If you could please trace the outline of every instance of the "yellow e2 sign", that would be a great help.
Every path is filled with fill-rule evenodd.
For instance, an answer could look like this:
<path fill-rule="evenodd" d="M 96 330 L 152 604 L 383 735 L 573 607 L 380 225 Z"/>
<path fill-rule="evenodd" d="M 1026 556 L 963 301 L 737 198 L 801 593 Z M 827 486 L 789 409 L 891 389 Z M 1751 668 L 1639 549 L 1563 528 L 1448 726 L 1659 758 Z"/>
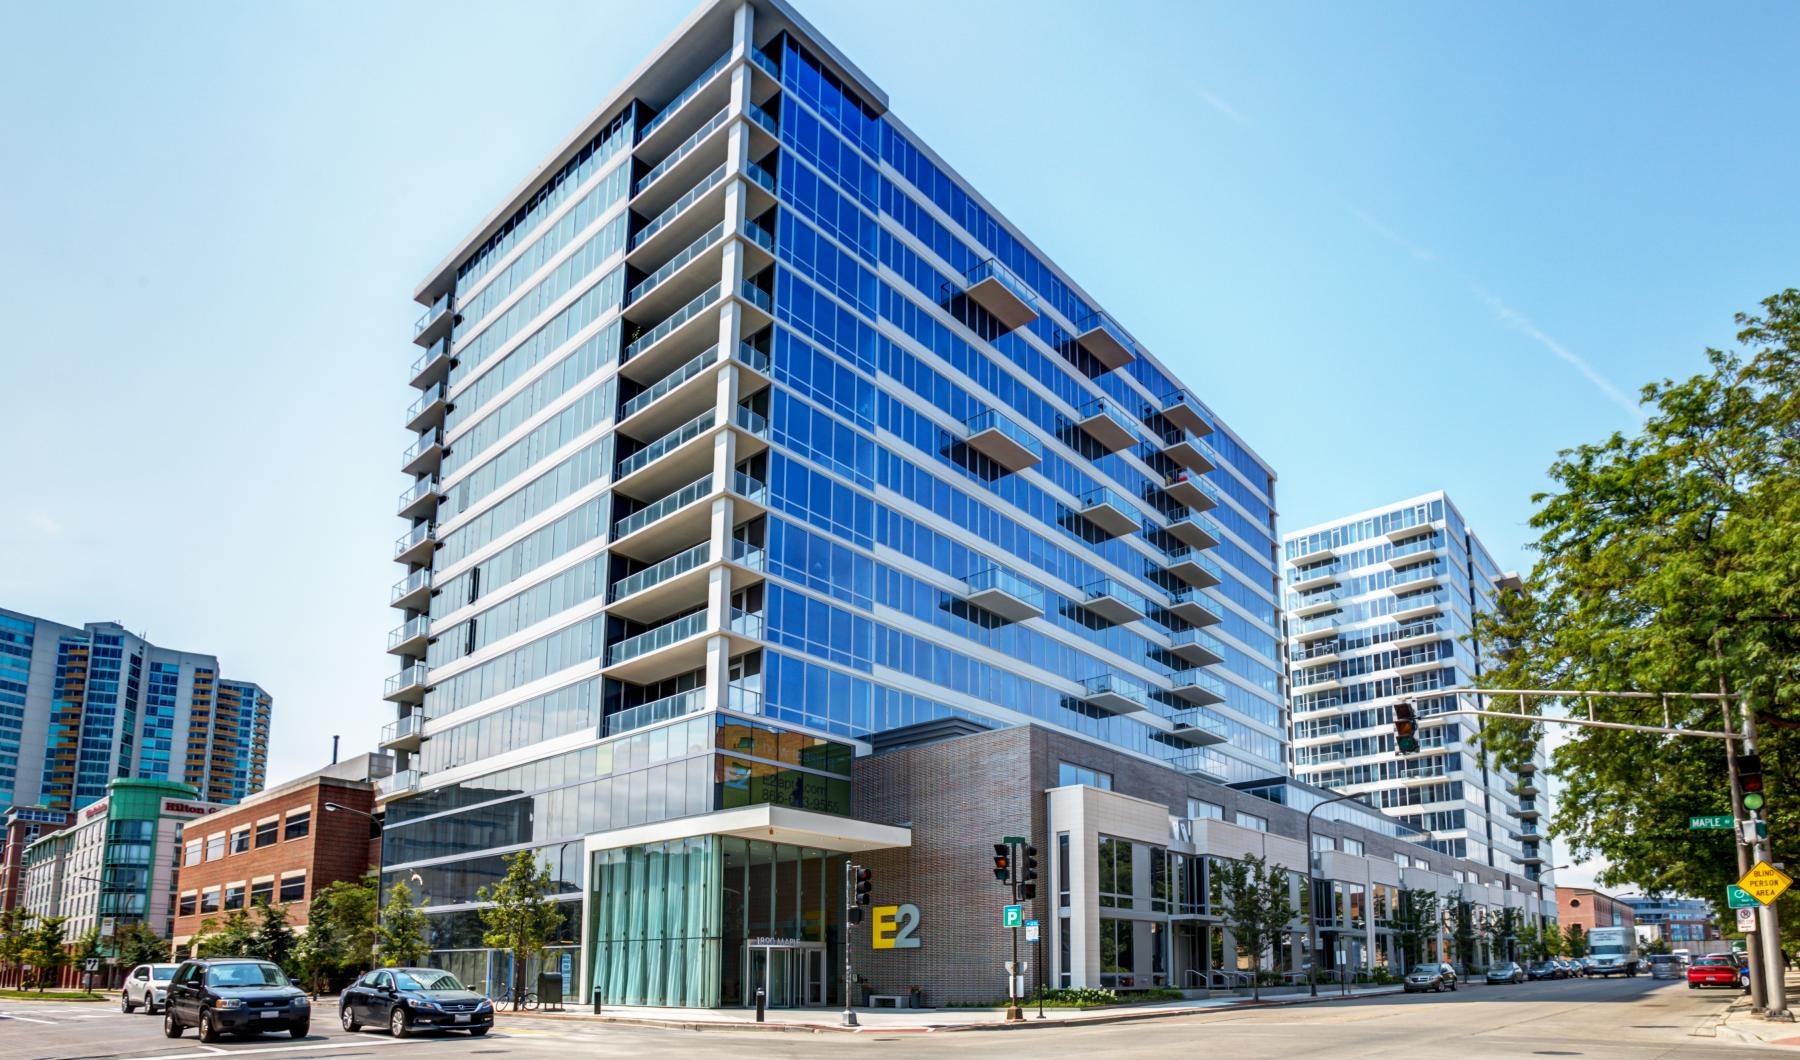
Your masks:
<path fill-rule="evenodd" d="M 870 937 L 871 947 L 875 949 L 907 949 L 920 947 L 920 940 L 915 934 L 921 918 L 920 910 L 915 904 L 906 904 L 877 906 L 871 908 L 872 922 Z"/>

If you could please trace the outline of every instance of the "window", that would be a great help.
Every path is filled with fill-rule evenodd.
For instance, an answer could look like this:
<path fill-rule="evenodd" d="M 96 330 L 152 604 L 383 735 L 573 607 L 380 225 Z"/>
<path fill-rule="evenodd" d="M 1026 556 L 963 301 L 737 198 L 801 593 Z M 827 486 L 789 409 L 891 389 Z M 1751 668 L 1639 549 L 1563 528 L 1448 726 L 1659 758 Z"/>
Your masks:
<path fill-rule="evenodd" d="M 1236 822 L 1239 826 L 1266 833 L 1268 829 L 1268 822 L 1267 818 L 1245 812 L 1239 811 L 1236 815 Z"/>
<path fill-rule="evenodd" d="M 1132 977 L 1135 966 L 1133 948 L 1134 921 L 1102 918 L 1099 922 L 1101 958 L 1101 985 L 1108 988 L 1134 985 Z"/>
<path fill-rule="evenodd" d="M 197 908 L 198 899 L 197 892 L 189 891 L 182 894 L 179 900 L 178 915 L 183 916 L 195 915 Z"/>
<path fill-rule="evenodd" d="M 287 816 L 284 836 L 285 840 L 294 840 L 304 838 L 309 834 L 310 824 L 310 809 L 290 811 Z"/>
<path fill-rule="evenodd" d="M 1098 844 L 1099 892 L 1098 904 L 1103 907 L 1131 908 L 1133 892 L 1132 842 L 1105 836 L 1100 836 Z"/>
<path fill-rule="evenodd" d="M 246 890 L 243 881 L 227 884 L 224 891 L 224 908 L 229 911 L 244 908 Z"/>
<path fill-rule="evenodd" d="M 1345 853 L 1358 856 L 1364 855 L 1365 851 L 1365 845 L 1363 841 L 1346 837 L 1342 841 L 1343 849 Z"/>
<path fill-rule="evenodd" d="M 202 841 L 197 839 L 185 843 L 183 865 L 188 866 L 199 864 L 202 859 Z"/>
<path fill-rule="evenodd" d="M 281 880 L 279 896 L 279 900 L 284 903 L 304 900 L 306 878 L 304 872 L 284 875 Z"/>
<path fill-rule="evenodd" d="M 1061 831 L 1057 837 L 1057 862 L 1056 867 L 1059 908 L 1068 908 L 1070 904 L 1070 833 Z M 1066 939 L 1062 945 L 1067 945 Z"/>
<path fill-rule="evenodd" d="M 250 900 L 253 907 L 257 902 L 274 903 L 274 883 L 273 878 L 265 878 L 258 880 L 252 881 L 250 889 Z"/>
<path fill-rule="evenodd" d="M 208 836 L 206 840 L 206 860 L 210 862 L 223 858 L 225 854 L 226 834 L 221 832 Z"/>
<path fill-rule="evenodd" d="M 1221 805 L 1198 799 L 1190 798 L 1187 801 L 1187 818 L 1192 819 L 1203 819 L 1224 820 L 1224 810 Z"/>
<path fill-rule="evenodd" d="M 1092 769 L 1067 762 L 1059 762 L 1059 786 L 1085 785 L 1111 791 L 1113 778 L 1110 773 Z"/>
<path fill-rule="evenodd" d="M 220 889 L 215 887 L 203 891 L 200 896 L 200 912 L 204 914 L 220 911 Z"/>
<path fill-rule="evenodd" d="M 255 847 L 260 848 L 274 844 L 278 840 L 280 817 L 273 817 L 257 823 L 255 834 Z"/>
<path fill-rule="evenodd" d="M 1320 852 L 1327 851 L 1335 851 L 1337 848 L 1335 838 L 1328 836 L 1321 836 L 1315 835 L 1313 838 L 1313 849 Z"/>
<path fill-rule="evenodd" d="M 247 852 L 250 848 L 250 835 L 249 826 L 233 830 L 230 834 L 230 853 L 234 855 Z"/>

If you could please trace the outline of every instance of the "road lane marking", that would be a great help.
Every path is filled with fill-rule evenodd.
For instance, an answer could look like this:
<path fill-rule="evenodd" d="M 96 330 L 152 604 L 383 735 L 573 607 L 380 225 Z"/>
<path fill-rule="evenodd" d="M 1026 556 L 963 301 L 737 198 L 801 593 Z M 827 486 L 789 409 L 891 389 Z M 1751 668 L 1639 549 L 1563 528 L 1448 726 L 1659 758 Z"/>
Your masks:
<path fill-rule="evenodd" d="M 354 1049 L 365 1045 L 376 1046 L 407 1044 L 417 1045 L 425 1043 L 426 1039 L 398 1040 L 360 1036 L 352 1040 L 341 1039 L 305 1045 L 282 1045 L 254 1048 L 226 1050 L 201 1046 L 204 1052 L 157 1054 L 139 1057 L 121 1058 L 121 1060 L 202 1060 L 207 1057 L 222 1055 L 235 1055 L 266 1054 L 299 1051 L 314 1051 L 330 1049 Z"/>
<path fill-rule="evenodd" d="M 17 1015 L 0 1013 L 0 1019 L 7 1019 L 16 1020 L 54 1026 L 54 1021 L 38 1019 Z"/>

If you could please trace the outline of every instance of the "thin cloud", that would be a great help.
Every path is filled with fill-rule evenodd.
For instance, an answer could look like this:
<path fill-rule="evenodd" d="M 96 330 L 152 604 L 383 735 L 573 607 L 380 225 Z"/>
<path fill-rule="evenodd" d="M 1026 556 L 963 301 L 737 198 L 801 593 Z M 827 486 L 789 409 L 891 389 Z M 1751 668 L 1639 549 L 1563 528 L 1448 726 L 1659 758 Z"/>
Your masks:
<path fill-rule="evenodd" d="M 27 521 L 31 528 L 40 535 L 47 538 L 55 538 L 61 535 L 63 528 L 59 522 L 49 515 L 40 511 L 32 511 L 27 514 Z"/>
<path fill-rule="evenodd" d="M 1386 240 L 1411 254 L 1415 258 L 1422 261 L 1433 262 L 1437 260 L 1433 252 L 1405 238 L 1362 209 L 1351 207 L 1351 212 L 1362 224 Z"/>
<path fill-rule="evenodd" d="M 1642 421 L 1644 414 L 1639 405 L 1596 369 L 1584 358 L 1569 349 L 1539 328 L 1529 319 L 1508 305 L 1500 298 L 1477 284 L 1471 284 L 1471 291 L 1489 305 L 1498 318 L 1514 327 L 1544 347 L 1557 357 L 1573 367 L 1615 404 L 1635 419 Z"/>
<path fill-rule="evenodd" d="M 1200 99 L 1213 109 L 1237 124 L 1248 126 L 1253 124 L 1250 117 L 1213 92 L 1202 86 L 1196 85 L 1195 90 Z"/>

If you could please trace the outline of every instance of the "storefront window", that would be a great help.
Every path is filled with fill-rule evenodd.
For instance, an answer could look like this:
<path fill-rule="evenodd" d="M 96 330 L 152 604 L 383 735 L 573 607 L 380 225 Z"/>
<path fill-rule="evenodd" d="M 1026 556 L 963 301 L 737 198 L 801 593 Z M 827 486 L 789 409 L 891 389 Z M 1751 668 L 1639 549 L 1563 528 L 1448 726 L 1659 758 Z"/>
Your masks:
<path fill-rule="evenodd" d="M 1133 888 L 1132 844 L 1128 841 L 1101 835 L 1098 842 L 1099 892 L 1098 904 L 1102 907 L 1131 908 Z"/>

